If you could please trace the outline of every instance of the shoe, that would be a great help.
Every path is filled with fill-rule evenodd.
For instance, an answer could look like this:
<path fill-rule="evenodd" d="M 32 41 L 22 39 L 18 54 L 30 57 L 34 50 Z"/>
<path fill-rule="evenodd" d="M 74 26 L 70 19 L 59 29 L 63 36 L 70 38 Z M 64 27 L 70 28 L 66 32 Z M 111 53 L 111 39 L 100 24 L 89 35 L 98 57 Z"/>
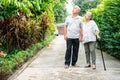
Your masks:
<path fill-rule="evenodd" d="M 67 69 L 70 67 L 67 65 L 65 65 L 64 68 Z"/>
<path fill-rule="evenodd" d="M 87 68 L 91 67 L 91 65 L 87 65 L 87 66 L 84 67 Z"/>
<path fill-rule="evenodd" d="M 92 69 L 95 70 L 96 68 L 96 66 L 94 65 L 92 65 Z"/>
<path fill-rule="evenodd" d="M 75 65 L 71 65 L 74 67 L 81 67 L 77 64 L 73 64 Z"/>

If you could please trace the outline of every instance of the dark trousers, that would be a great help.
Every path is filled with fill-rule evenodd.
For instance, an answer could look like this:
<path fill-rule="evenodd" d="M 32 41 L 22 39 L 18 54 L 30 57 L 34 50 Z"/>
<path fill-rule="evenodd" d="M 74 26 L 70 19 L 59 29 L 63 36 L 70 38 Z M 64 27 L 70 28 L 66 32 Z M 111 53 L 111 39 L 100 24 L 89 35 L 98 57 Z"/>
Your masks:
<path fill-rule="evenodd" d="M 68 44 L 66 44 L 67 46 L 65 58 L 65 65 L 68 65 L 69 66 L 71 62 L 71 53 L 72 55 L 72 65 L 75 65 L 77 61 L 78 57 L 79 45 L 79 39 L 67 39 L 66 43 Z"/>

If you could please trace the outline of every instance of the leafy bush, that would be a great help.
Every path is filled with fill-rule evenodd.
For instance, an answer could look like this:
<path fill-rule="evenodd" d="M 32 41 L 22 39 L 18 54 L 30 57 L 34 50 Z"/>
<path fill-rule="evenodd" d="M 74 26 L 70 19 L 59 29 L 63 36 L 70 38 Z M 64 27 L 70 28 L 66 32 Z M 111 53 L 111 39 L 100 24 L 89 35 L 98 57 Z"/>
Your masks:
<path fill-rule="evenodd" d="M 86 12 L 86 10 L 93 8 L 95 8 L 99 3 L 100 5 L 100 1 L 102 0 L 73 0 L 73 3 L 76 5 L 80 6 L 81 9 L 80 14 L 80 15 L 84 15 Z"/>
<path fill-rule="evenodd" d="M 52 36 L 50 36 L 45 40 L 41 42 L 35 43 L 37 44 L 32 44 L 30 47 L 25 50 L 23 50 L 19 51 L 15 54 L 10 55 L 10 57 L 2 58 L 0 62 L 0 75 L 6 75 L 3 77 L 4 76 L 0 76 L 0 79 L 5 80 L 10 76 L 8 75 L 10 75 L 17 69 L 21 67 L 24 63 L 25 62 L 32 58 L 37 52 L 37 51 L 41 49 L 45 46 L 49 44 L 50 42 L 54 37 L 54 35 Z"/>
<path fill-rule="evenodd" d="M 41 41 L 45 39 L 47 35 L 52 35 L 54 31 L 54 20 L 55 22 L 54 16 L 54 12 L 52 10 L 54 6 L 54 2 L 56 1 L 48 0 L 50 1 L 33 0 L 1 0 L 0 3 L 0 27 L 0 40 L 5 48 L 6 46 L 7 53 L 9 53 L 14 50 L 19 49 L 25 49 L 29 47 L 30 45 L 35 43 L 39 41 Z"/>
<path fill-rule="evenodd" d="M 55 3 L 58 3 L 62 0 L 0 0 L 0 41 L 2 44 L 2 46 L 0 48 L 2 50 L 6 53 L 7 53 L 7 57 L 3 58 L 0 58 L 0 79 L 5 80 L 7 76 L 12 73 L 27 60 L 35 55 L 37 49 L 39 49 L 43 48 L 46 44 L 47 46 L 53 37 L 53 35 L 55 28 L 55 21 L 53 9 L 54 8 L 56 9 L 60 7 L 54 7 Z M 5 79 L 3 79 L 4 77 Z"/>
<path fill-rule="evenodd" d="M 53 8 L 55 19 L 56 23 L 63 23 L 64 22 L 67 15 L 67 11 L 65 7 L 66 7 L 65 4 L 67 1 L 68 0 L 60 0 L 60 2 L 55 3 L 55 6 Z"/>
<path fill-rule="evenodd" d="M 120 18 L 119 12 L 120 14 L 120 8 L 119 10 L 120 3 L 119 5 L 120 1 L 120 0 L 102 0 L 100 5 L 96 6 L 98 7 L 96 8 L 89 10 L 93 12 L 93 18 L 97 23 L 100 29 L 101 33 L 100 32 L 102 39 L 102 44 L 105 44 L 101 46 L 104 47 L 102 48 L 110 54 L 114 56 L 119 59 L 120 59 L 120 26 L 119 22 L 120 20 L 119 16 Z"/>

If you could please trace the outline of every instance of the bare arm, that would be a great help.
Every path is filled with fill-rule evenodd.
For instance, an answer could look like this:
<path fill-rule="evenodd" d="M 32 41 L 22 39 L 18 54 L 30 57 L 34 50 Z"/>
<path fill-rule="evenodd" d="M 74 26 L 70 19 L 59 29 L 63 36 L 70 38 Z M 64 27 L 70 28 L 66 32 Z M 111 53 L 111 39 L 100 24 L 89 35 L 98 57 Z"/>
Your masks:
<path fill-rule="evenodd" d="M 81 26 L 80 28 L 80 37 L 79 38 L 80 42 L 82 42 L 83 34 L 83 30 Z"/>
<path fill-rule="evenodd" d="M 64 29 L 64 39 L 67 40 L 67 26 L 65 24 Z"/>

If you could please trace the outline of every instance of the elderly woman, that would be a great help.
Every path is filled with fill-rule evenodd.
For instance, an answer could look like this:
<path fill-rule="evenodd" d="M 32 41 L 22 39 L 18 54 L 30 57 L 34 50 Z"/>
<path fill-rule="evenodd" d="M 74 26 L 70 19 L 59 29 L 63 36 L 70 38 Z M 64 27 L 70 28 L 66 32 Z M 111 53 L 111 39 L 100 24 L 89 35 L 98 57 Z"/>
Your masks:
<path fill-rule="evenodd" d="M 98 39 L 100 39 L 98 26 L 96 24 L 94 20 L 92 20 L 92 13 L 91 12 L 87 12 L 85 16 L 85 21 L 86 21 L 83 26 L 83 41 L 85 49 L 86 59 L 87 65 L 85 67 L 87 68 L 92 66 L 92 69 L 96 69 L 96 56 L 95 51 L 96 39 L 96 35 Z M 91 62 L 91 58 L 92 60 L 92 65 Z"/>

